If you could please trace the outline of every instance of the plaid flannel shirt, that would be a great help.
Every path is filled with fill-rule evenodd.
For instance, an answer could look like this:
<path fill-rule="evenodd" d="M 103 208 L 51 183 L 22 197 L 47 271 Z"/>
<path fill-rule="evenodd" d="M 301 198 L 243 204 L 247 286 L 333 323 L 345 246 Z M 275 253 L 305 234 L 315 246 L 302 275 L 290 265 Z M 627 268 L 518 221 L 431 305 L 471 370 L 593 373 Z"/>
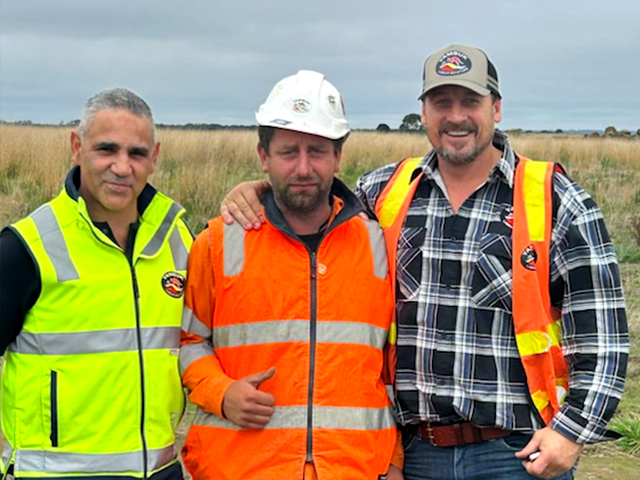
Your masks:
<path fill-rule="evenodd" d="M 517 159 L 505 135 L 497 131 L 492 143 L 504 153 L 484 184 L 470 196 L 455 214 L 451 208 L 442 179 L 437 168 L 437 156 L 433 150 L 418 165 L 424 172 L 401 231 L 397 255 L 397 302 L 398 324 L 396 397 L 399 422 L 405 424 L 426 421 L 444 424 L 467 420 L 478 426 L 495 426 L 511 430 L 532 431 L 544 425 L 531 401 L 515 340 L 512 312 L 511 227 L 514 170 Z M 598 206 L 582 188 L 563 174 L 556 174 L 554 180 L 553 210 L 554 216 L 550 256 L 550 290 L 552 303 L 562 310 L 562 348 L 569 367 L 569 393 L 561 409 L 550 425 L 577 443 L 593 443 L 612 435 L 605 429 L 623 392 L 629 346 L 623 294 L 616 256 Z M 397 166 L 397 162 L 366 174 L 357 182 L 356 193 L 372 215 L 379 196 Z"/>

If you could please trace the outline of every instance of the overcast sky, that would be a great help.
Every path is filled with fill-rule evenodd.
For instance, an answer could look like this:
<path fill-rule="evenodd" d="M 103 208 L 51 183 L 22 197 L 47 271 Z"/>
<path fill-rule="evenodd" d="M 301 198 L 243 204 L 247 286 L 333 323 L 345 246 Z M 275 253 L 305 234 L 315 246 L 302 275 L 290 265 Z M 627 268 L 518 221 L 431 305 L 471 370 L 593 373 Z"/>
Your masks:
<path fill-rule="evenodd" d="M 100 89 L 125 85 L 149 101 L 158 123 L 192 123 L 254 124 L 253 114 L 276 81 L 301 69 L 319 70 L 342 92 L 352 128 L 374 128 L 381 122 L 397 128 L 406 113 L 418 112 L 423 61 L 429 54 L 452 43 L 462 43 L 484 48 L 498 70 L 503 98 L 503 128 L 546 129 L 603 129 L 608 125 L 634 130 L 640 129 L 640 0 L 411 0 L 407 1 L 289 0 L 108 0 L 0 0 L 0 119 L 57 123 L 79 118 L 85 100 Z"/>

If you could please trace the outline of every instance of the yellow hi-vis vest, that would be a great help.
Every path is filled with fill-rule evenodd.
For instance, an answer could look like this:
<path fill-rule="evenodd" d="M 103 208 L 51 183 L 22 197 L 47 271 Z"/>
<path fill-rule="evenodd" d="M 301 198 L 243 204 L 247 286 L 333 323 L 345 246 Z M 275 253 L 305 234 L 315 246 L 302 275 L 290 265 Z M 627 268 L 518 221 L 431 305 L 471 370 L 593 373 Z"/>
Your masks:
<path fill-rule="evenodd" d="M 552 186 L 554 169 L 562 169 L 555 163 L 535 161 L 519 156 L 514 183 L 514 198 L 513 253 L 512 265 L 513 275 L 513 314 L 516 342 L 527 378 L 529 392 L 536 409 L 547 425 L 560 408 L 568 390 L 568 369 L 560 346 L 561 328 L 559 311 L 551 306 L 549 291 L 549 255 L 552 221 Z M 397 246 L 400 232 L 423 171 L 416 169 L 422 158 L 407 158 L 401 162 L 383 190 L 375 206 L 375 212 L 384 231 L 392 277 L 396 279 Z M 397 328 L 395 322 L 390 329 L 387 354 L 391 380 L 396 362 Z"/>
<path fill-rule="evenodd" d="M 26 316 L 22 330 L 15 341 L 8 347 L 2 377 L 2 428 L 7 441 L 2 457 L 7 470 L 12 463 L 14 475 L 20 478 L 112 475 L 142 478 L 177 462 L 173 434 L 185 408 L 178 363 L 179 339 L 188 251 L 192 242 L 191 234 L 181 219 L 185 209 L 158 191 L 142 214 L 130 263 L 122 249 L 91 222 L 84 199 L 75 200 L 63 189 L 60 195 L 11 227 L 22 239 L 36 262 L 41 282 L 41 294 Z"/>

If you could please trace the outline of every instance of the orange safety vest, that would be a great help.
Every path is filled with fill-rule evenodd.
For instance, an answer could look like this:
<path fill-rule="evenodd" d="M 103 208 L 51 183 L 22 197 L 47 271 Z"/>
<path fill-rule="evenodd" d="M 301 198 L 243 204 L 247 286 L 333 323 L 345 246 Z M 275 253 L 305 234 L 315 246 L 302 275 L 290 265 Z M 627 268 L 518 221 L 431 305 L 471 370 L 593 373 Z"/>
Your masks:
<path fill-rule="evenodd" d="M 547 425 L 561 407 L 568 390 L 568 370 L 560 345 L 561 327 L 559 310 L 551 306 L 549 290 L 549 256 L 552 221 L 553 172 L 562 168 L 553 163 L 534 161 L 519 155 L 520 160 L 516 168 L 514 188 L 513 260 L 513 315 L 516 341 L 526 375 L 530 395 L 537 410 Z M 397 245 L 403 223 L 423 172 L 415 170 L 423 158 L 407 158 L 401 162 L 383 190 L 375 206 L 375 211 L 385 235 L 392 275 L 395 282 L 396 276 Z M 396 328 L 395 321 L 390 330 L 388 355 L 391 374 L 396 360 Z"/>
<path fill-rule="evenodd" d="M 275 376 L 260 385 L 260 390 L 272 393 L 276 399 L 275 412 L 264 429 L 243 429 L 217 415 L 198 410 L 183 451 L 185 463 L 194 479 L 302 479 L 305 464 L 312 461 L 318 479 L 376 479 L 388 471 L 397 435 L 391 403 L 382 378 L 383 352 L 394 307 L 383 234 L 377 222 L 353 217 L 327 231 L 316 253 L 310 254 L 302 243 L 284 234 L 268 221 L 259 231 L 244 231 L 239 224 L 225 225 L 219 217 L 209 222 L 209 259 L 213 270 L 215 307 L 212 319 L 199 319 L 212 333 L 213 352 L 226 376 L 237 380 L 276 366 Z M 207 363 L 195 360 L 186 369 L 208 369 Z"/>

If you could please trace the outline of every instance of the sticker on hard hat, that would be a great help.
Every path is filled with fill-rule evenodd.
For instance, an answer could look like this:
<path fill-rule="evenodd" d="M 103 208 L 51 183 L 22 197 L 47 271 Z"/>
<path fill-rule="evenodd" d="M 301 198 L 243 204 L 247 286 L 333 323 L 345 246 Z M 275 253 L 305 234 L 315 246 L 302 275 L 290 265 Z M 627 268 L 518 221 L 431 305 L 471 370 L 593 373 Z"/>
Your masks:
<path fill-rule="evenodd" d="M 472 63 L 468 56 L 462 52 L 456 50 L 452 50 L 445 53 L 438 61 L 436 67 L 436 74 L 444 76 L 450 76 L 462 74 L 467 72 L 472 68 Z"/>
<path fill-rule="evenodd" d="M 275 124 L 279 125 L 284 126 L 291 124 L 293 122 L 283 119 L 274 119 L 270 121 L 271 124 Z"/>
<path fill-rule="evenodd" d="M 309 101 L 305 99 L 300 98 L 293 100 L 292 104 L 291 109 L 293 113 L 303 115 L 309 113 L 311 110 L 311 105 Z"/>

